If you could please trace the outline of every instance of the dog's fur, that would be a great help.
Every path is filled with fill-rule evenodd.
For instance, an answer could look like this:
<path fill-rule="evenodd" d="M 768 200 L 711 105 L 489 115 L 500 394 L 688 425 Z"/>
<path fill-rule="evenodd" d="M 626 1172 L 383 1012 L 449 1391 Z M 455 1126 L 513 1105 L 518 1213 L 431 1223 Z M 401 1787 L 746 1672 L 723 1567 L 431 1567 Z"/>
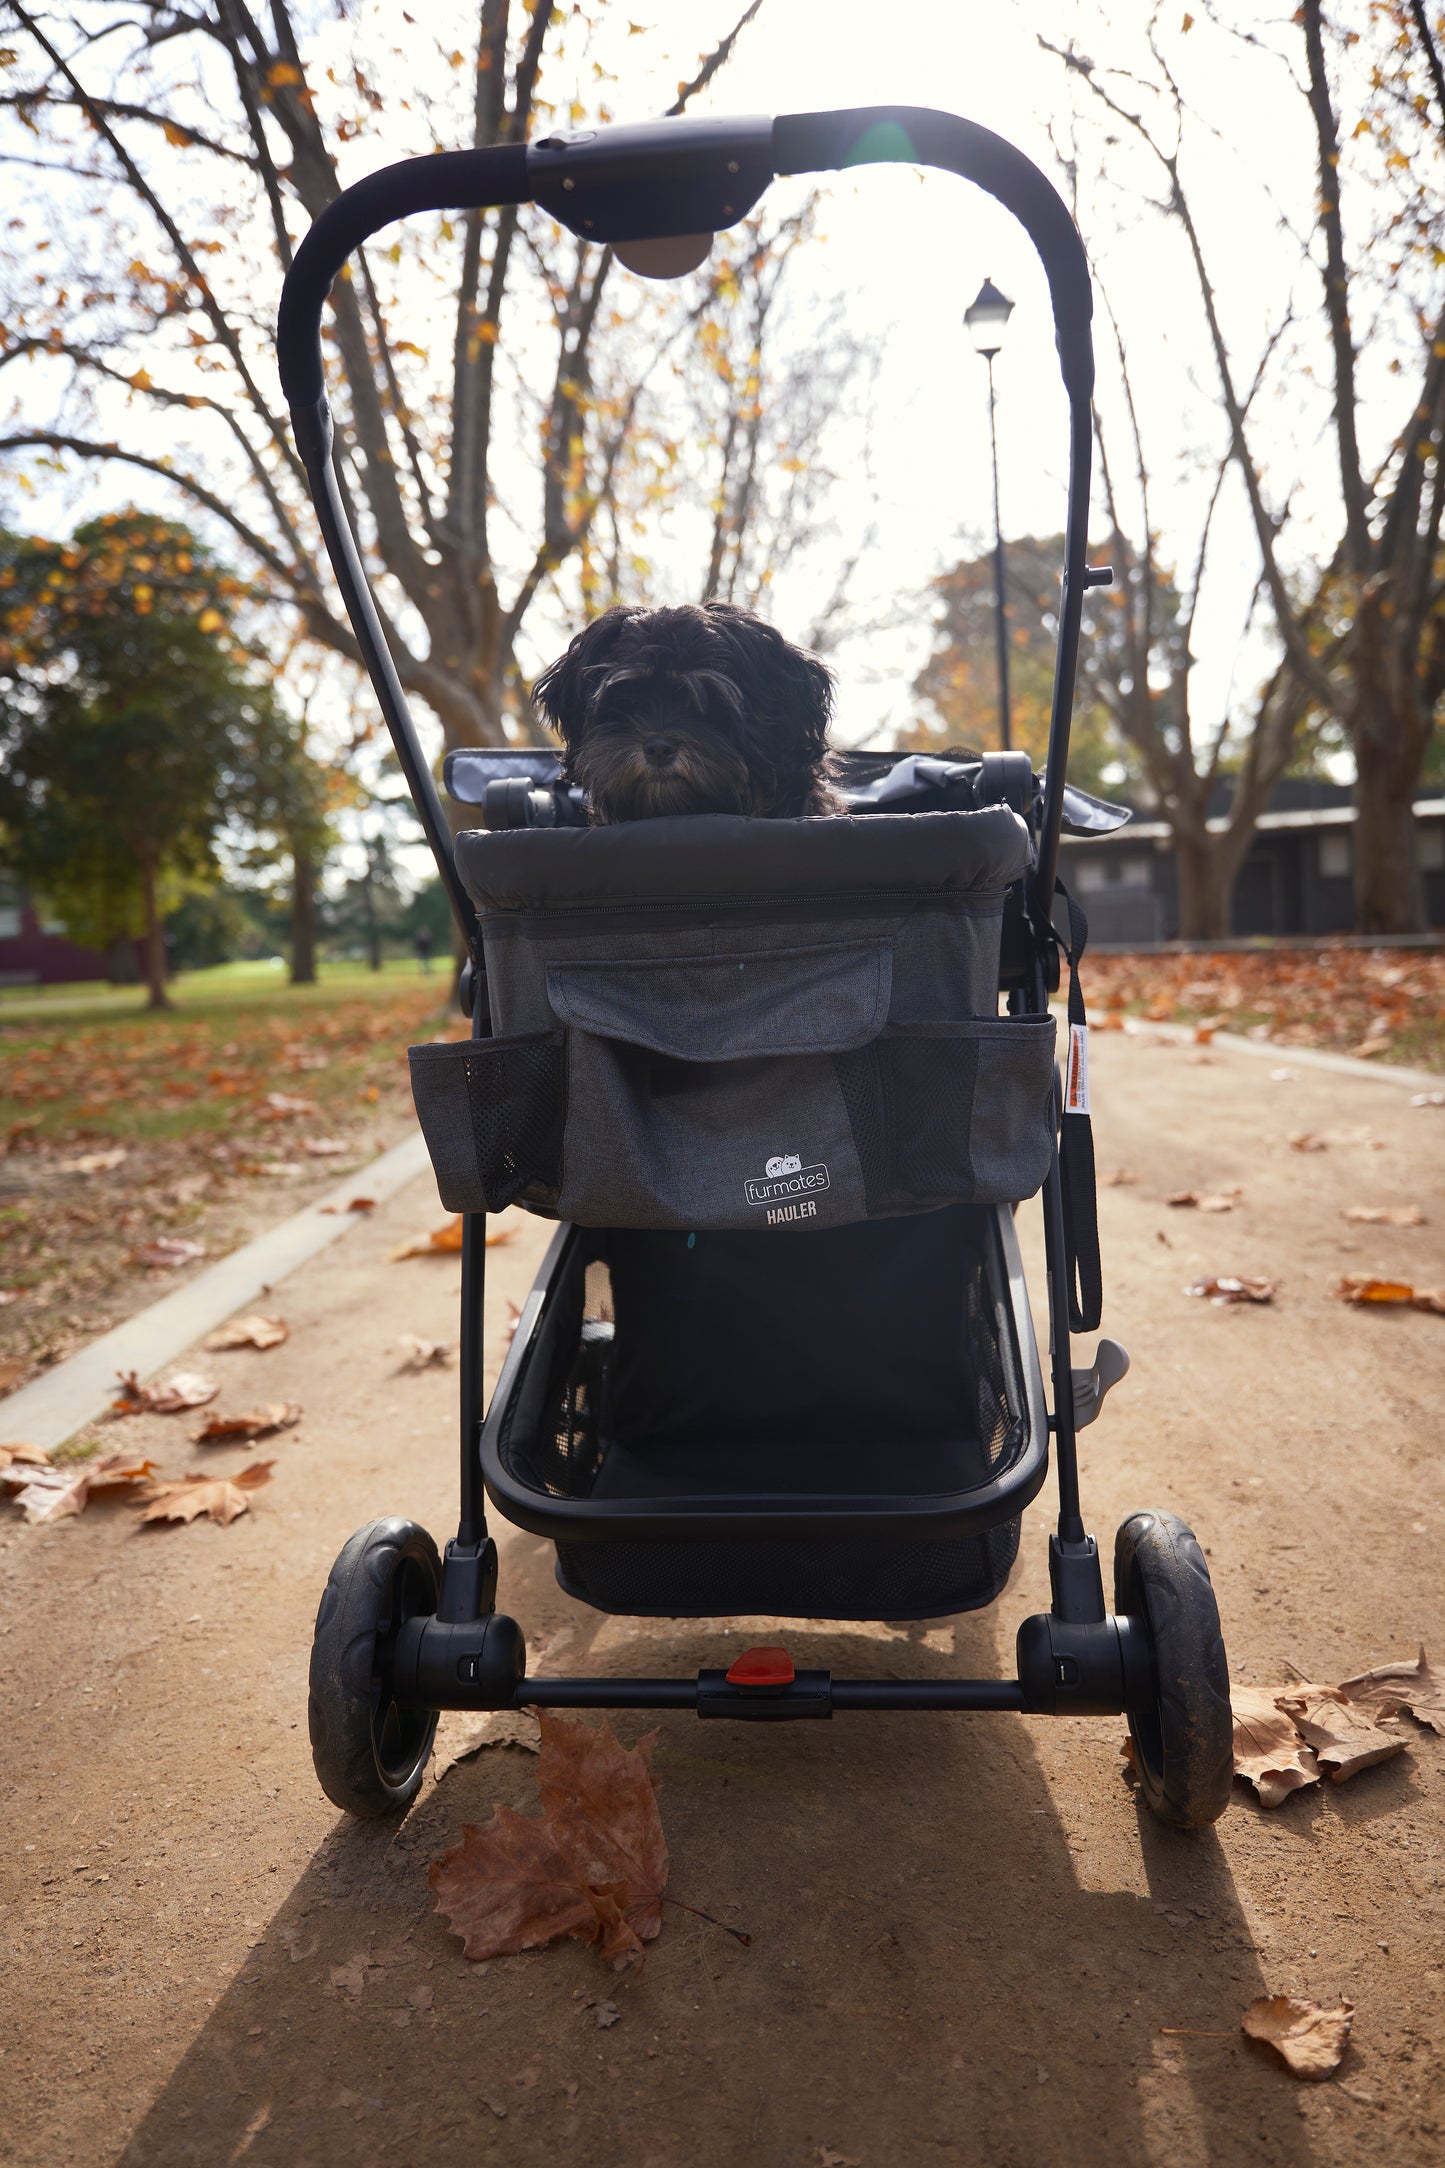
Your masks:
<path fill-rule="evenodd" d="M 820 660 L 793 645 L 762 618 L 730 604 L 716 602 L 650 610 L 617 605 L 600 616 L 536 679 L 532 702 L 563 739 L 562 777 L 586 791 L 592 822 L 600 824 L 677 814 L 724 813 L 780 818 L 844 810 L 828 779 L 827 731 L 833 701 L 833 676 Z"/>

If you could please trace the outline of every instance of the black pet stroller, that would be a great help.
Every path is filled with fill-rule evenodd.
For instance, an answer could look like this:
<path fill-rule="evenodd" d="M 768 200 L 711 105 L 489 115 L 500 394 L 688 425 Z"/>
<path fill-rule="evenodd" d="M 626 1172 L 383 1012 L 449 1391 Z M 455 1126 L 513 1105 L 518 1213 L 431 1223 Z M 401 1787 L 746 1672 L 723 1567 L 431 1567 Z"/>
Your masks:
<path fill-rule="evenodd" d="M 338 582 L 471 958 L 461 977 L 471 1040 L 412 1050 L 414 1093 L 444 1204 L 463 1213 L 459 1529 L 444 1555 L 414 1522 L 374 1520 L 342 1549 L 320 1605 L 311 1667 L 310 1724 L 317 1773 L 330 1799 L 359 1816 L 401 1811 L 417 1793 L 440 1709 L 687 1708 L 706 1718 L 781 1720 L 887 1708 L 1128 1715 L 1144 1800 L 1166 1823 L 1199 1826 L 1224 1811 L 1233 1774 L 1227 1666 L 1209 1573 L 1190 1529 L 1166 1512 L 1137 1512 L 1118 1530 L 1112 1612 L 1078 1498 L 1076 1436 L 1128 1363 L 1111 1341 L 1074 1369 L 1069 1334 L 1098 1326 L 1100 1302 L 1078 908 L 1055 896 L 1060 827 L 1107 828 L 1125 816 L 1065 788 L 1082 596 L 1110 575 L 1086 565 L 1092 367 L 1090 278 L 1078 233 L 1046 177 L 998 136 L 941 111 L 881 108 L 767 118 L 670 120 L 426 158 L 381 171 L 346 192 L 316 222 L 287 277 L 278 331 L 282 381 Z M 334 480 L 319 330 L 330 283 L 365 237 L 408 212 L 537 202 L 575 233 L 659 270 L 669 237 L 705 237 L 743 218 L 773 177 L 893 161 L 940 167 L 984 187 L 1021 220 L 1048 272 L 1071 422 L 1070 494 L 1047 775 L 1016 754 L 936 760 L 854 755 L 843 779 L 854 817 L 771 821 L 709 815 L 592 828 L 546 752 L 455 752 L 444 781 L 483 821 L 454 842 L 391 660 Z M 1052 1435 L 1060 1506 L 1050 1549 L 1052 1608 L 1021 1625 L 1015 1679 L 843 1679 L 767 1647 L 686 1679 L 528 1677 L 522 1630 L 495 1606 L 497 1569 L 484 1506 L 554 1543 L 562 1588 L 607 1613 L 912 1621 L 982 1607 L 1002 1593 L 1018 1550 L 1021 1511 L 1045 1484 Z M 482 1406 L 484 1215 L 514 1203 L 559 1223 L 491 1400 Z M 1051 1330 L 1051 1392 L 1046 1394 L 1015 1233 L 1014 1207 L 1041 1194 Z M 1064 1079 L 1049 1005 L 1064 951 L 1071 964 Z"/>

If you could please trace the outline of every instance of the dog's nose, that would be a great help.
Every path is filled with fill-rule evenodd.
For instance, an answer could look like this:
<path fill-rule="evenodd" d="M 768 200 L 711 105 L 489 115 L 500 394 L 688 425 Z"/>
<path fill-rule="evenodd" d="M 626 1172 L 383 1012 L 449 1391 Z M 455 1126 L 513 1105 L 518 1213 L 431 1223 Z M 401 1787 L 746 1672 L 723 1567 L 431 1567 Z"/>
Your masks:
<path fill-rule="evenodd" d="M 650 763 L 660 766 L 667 764 L 674 756 L 676 749 L 673 742 L 657 735 L 646 739 L 643 748 L 644 754 Z"/>

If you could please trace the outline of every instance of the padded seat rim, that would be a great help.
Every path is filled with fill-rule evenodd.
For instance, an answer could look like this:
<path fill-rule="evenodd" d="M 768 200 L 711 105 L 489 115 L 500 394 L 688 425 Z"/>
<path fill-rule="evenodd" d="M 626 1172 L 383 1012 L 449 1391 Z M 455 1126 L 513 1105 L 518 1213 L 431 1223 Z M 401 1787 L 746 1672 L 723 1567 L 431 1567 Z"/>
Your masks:
<path fill-rule="evenodd" d="M 999 894 L 1028 869 L 1029 833 L 1022 819 L 1006 806 L 920 814 L 766 820 L 727 815 L 669 817 L 587 828 L 463 831 L 456 839 L 457 864 L 468 892 L 482 911 L 533 910 L 642 901 L 729 902 L 778 896 L 817 896 L 903 890 L 924 894 Z"/>

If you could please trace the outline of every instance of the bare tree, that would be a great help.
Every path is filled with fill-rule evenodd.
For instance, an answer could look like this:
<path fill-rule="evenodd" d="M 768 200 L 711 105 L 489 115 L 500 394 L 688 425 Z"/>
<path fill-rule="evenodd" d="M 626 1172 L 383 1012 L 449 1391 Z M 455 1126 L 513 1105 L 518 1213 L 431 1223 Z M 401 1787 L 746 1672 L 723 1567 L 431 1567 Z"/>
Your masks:
<path fill-rule="evenodd" d="M 79 201 L 50 217 L 47 237 L 31 225 L 0 261 L 0 367 L 25 372 L 24 401 L 0 439 L 10 458 L 121 466 L 150 475 L 232 532 L 276 601 L 289 607 L 310 639 L 354 661 L 357 649 L 331 587 L 275 386 L 270 343 L 279 286 L 299 234 L 341 192 L 350 143 L 392 121 L 416 148 L 522 141 L 535 120 L 589 110 L 564 93 L 569 67 L 591 80 L 589 13 L 480 0 L 471 50 L 435 55 L 447 83 L 476 85 L 462 130 L 455 95 L 393 94 L 386 59 L 299 28 L 290 0 L 273 0 L 264 17 L 242 0 L 90 0 L 76 24 L 20 0 L 6 0 L 21 35 L 1 109 L 11 116 L 10 163 L 67 172 Z M 633 424 L 641 388 L 701 305 L 688 296 L 621 300 L 611 250 L 576 243 L 536 210 L 510 208 L 439 220 L 387 250 L 374 242 L 334 286 L 328 322 L 328 392 L 338 426 L 337 465 L 349 515 L 377 578 L 386 628 L 404 686 L 432 707 L 449 743 L 502 743 L 515 696 L 517 639 L 539 593 L 584 547 Z M 674 115 L 711 82 L 762 3 L 751 0 L 677 93 Z M 531 437 L 540 454 L 541 488 L 525 479 L 514 448 Z M 434 339 L 399 338 L 396 325 L 418 310 L 438 326 Z M 404 81 L 425 81 L 423 16 Z M 443 349 L 450 358 L 445 384 L 430 363 Z"/>
<path fill-rule="evenodd" d="M 1164 178 L 1163 211 L 1180 226 L 1194 271 L 1231 461 L 1242 483 L 1285 665 L 1266 693 L 1267 745 L 1311 709 L 1335 719 L 1349 737 L 1356 763 L 1355 905 L 1361 930 L 1387 934 L 1418 929 L 1422 910 L 1412 806 L 1438 702 L 1445 691 L 1445 589 L 1439 564 L 1445 496 L 1445 288 L 1438 202 L 1430 203 L 1430 176 L 1438 182 L 1440 112 L 1400 72 L 1423 67 L 1429 96 L 1438 100 L 1445 83 L 1424 11 L 1390 0 L 1381 8 L 1391 60 L 1375 71 L 1375 105 L 1359 114 L 1353 134 L 1379 141 L 1387 174 L 1410 176 L 1387 213 L 1392 277 L 1408 262 L 1425 289 L 1413 302 L 1419 349 L 1400 427 L 1379 472 L 1367 475 L 1361 450 L 1362 418 L 1350 300 L 1364 273 L 1348 259 L 1341 203 L 1341 150 L 1320 0 L 1304 0 L 1295 18 L 1303 38 L 1304 78 L 1290 77 L 1308 100 L 1316 143 L 1318 196 L 1313 235 L 1333 379 L 1332 427 L 1343 529 L 1328 563 L 1292 581 L 1280 545 L 1281 514 L 1269 500 L 1251 407 L 1223 329 L 1217 290 L 1180 165 L 1187 100 L 1151 29 L 1149 44 L 1163 125 L 1146 118 L 1135 79 L 1098 68 L 1079 52 L 1039 41 L 1062 60 L 1082 93 L 1147 150 Z M 1274 757 L 1267 752 L 1235 789 L 1258 795 Z M 1257 31 L 1245 30 L 1246 42 L 1263 48 Z"/>

